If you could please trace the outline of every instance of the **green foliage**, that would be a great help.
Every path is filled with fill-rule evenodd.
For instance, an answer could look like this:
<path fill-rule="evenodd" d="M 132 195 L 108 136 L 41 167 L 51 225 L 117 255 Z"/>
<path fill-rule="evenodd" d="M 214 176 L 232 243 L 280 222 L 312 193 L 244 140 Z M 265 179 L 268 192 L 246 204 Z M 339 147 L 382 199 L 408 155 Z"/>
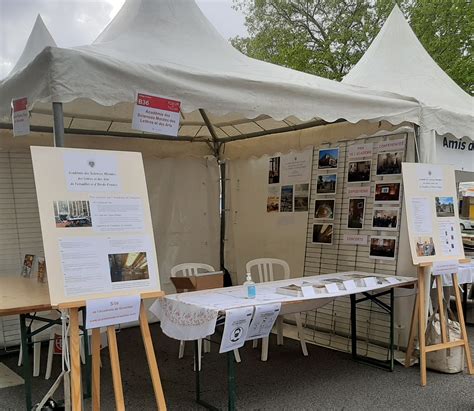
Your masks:
<path fill-rule="evenodd" d="M 246 17 L 246 26 L 249 34 L 247 38 L 237 37 L 232 39 L 232 44 L 238 49 L 251 57 L 340 81 L 366 51 L 393 8 L 395 0 L 234 0 L 234 7 L 242 11 Z M 442 68 L 462 87 L 468 92 L 473 91 L 473 67 L 471 53 L 473 26 L 473 8 L 469 0 L 398 0 L 398 4 L 409 19 L 415 32 L 426 49 Z"/>

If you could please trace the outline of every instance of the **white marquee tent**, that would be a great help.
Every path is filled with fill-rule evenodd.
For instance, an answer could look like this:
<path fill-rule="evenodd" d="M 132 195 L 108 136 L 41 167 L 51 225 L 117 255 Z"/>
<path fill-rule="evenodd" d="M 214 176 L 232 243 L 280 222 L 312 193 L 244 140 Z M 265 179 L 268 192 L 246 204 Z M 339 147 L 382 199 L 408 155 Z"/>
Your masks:
<path fill-rule="evenodd" d="M 435 161 L 435 133 L 442 135 L 448 133 L 458 138 L 467 137 L 474 138 L 474 113 L 473 98 L 464 91 L 441 69 L 424 48 L 412 30 L 398 6 L 395 6 L 381 30 L 361 59 L 344 78 L 343 83 L 368 87 L 383 91 L 387 91 L 413 97 L 421 104 L 420 130 L 421 136 L 420 144 L 421 160 L 425 162 Z M 474 170 L 474 165 L 470 168 Z"/>

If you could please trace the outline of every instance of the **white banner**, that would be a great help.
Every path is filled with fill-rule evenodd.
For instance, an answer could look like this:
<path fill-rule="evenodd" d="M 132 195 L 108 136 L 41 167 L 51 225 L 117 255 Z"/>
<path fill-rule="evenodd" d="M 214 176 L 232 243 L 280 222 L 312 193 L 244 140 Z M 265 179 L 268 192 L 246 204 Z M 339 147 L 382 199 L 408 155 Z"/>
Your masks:
<path fill-rule="evenodd" d="M 29 114 L 27 108 L 27 97 L 12 100 L 11 107 L 12 105 L 12 112 L 13 134 L 15 136 L 21 136 L 30 134 L 30 127 Z"/>

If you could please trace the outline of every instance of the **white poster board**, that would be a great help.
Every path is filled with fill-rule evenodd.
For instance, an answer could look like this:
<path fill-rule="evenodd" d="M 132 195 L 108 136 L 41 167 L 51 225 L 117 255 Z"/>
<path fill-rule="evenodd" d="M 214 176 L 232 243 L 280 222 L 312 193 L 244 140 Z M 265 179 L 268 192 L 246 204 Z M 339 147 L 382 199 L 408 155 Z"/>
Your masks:
<path fill-rule="evenodd" d="M 446 166 L 430 164 L 410 163 L 403 163 L 402 168 L 409 239 L 413 262 L 416 265 L 422 263 L 438 261 L 457 260 L 465 258 L 459 222 L 457 197 L 454 170 L 453 166 Z"/>
<path fill-rule="evenodd" d="M 153 231 L 142 157 L 140 153 L 44 147 L 31 147 L 32 158 L 48 277 L 50 297 L 53 305 L 69 302 L 136 294 L 160 290 L 159 277 Z"/>

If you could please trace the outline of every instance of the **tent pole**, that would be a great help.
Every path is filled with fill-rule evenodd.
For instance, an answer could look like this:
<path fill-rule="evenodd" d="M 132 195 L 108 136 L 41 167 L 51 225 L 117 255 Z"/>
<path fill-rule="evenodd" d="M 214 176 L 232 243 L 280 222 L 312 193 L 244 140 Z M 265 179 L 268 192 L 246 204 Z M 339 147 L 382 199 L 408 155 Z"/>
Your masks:
<path fill-rule="evenodd" d="M 52 103 L 53 117 L 53 123 L 54 145 L 56 147 L 64 147 L 64 124 L 63 107 L 62 103 L 54 102 Z"/>

